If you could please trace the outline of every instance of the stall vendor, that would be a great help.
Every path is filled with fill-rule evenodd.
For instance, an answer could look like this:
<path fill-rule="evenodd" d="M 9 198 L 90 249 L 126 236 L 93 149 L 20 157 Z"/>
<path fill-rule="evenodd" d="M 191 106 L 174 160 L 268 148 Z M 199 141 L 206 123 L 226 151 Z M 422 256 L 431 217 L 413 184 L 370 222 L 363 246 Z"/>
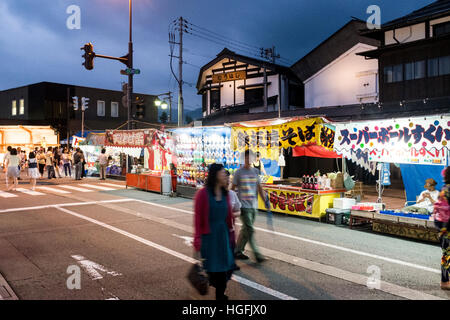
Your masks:
<path fill-rule="evenodd" d="M 417 201 L 414 205 L 403 208 L 402 212 L 416 212 L 420 214 L 431 214 L 433 211 L 433 207 L 434 203 L 438 200 L 439 191 L 434 188 L 437 184 L 435 180 L 430 178 L 426 180 L 424 187 L 426 190 L 421 193 Z"/>
<path fill-rule="evenodd" d="M 256 159 L 252 164 L 252 166 L 256 169 L 257 169 L 259 175 L 266 175 L 265 168 L 264 170 L 264 165 L 260 159 L 260 154 L 258 151 L 256 154 Z"/>

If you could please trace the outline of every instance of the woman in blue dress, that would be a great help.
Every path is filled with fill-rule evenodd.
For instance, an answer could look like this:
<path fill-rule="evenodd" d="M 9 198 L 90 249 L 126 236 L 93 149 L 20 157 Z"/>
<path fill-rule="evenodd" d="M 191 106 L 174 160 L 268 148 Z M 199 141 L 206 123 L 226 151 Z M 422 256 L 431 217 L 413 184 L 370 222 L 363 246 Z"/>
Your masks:
<path fill-rule="evenodd" d="M 236 267 L 231 245 L 235 240 L 232 233 L 233 227 L 233 218 L 229 195 L 226 188 L 227 178 L 223 165 L 214 163 L 210 166 L 206 186 L 197 192 L 194 203 L 195 207 L 195 211 L 194 220 L 195 224 L 194 245 L 196 258 L 200 256 L 203 261 L 203 266 L 208 274 L 210 285 L 216 288 L 216 300 L 229 300 L 225 293 L 227 283 Z"/>

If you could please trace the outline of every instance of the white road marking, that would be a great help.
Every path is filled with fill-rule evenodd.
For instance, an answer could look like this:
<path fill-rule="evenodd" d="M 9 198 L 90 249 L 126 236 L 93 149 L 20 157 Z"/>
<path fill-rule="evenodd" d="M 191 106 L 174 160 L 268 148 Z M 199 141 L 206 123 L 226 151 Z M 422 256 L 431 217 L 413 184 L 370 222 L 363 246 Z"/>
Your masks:
<path fill-rule="evenodd" d="M 75 187 L 70 185 L 60 185 L 60 187 L 68 189 L 77 191 L 82 192 L 93 192 L 94 190 L 87 189 Z"/>
<path fill-rule="evenodd" d="M 103 277 L 100 273 L 99 271 L 105 273 L 114 277 L 117 276 L 121 276 L 122 274 L 115 271 L 108 270 L 107 268 L 102 265 L 86 259 L 85 257 L 78 255 L 72 255 L 71 257 L 75 259 L 88 274 L 92 280 L 96 280 L 103 279 Z"/>
<path fill-rule="evenodd" d="M 128 199 L 117 199 L 111 200 L 93 201 L 84 202 L 70 203 L 65 203 L 48 205 L 36 206 L 32 207 L 14 208 L 0 210 L 0 213 L 6 213 L 24 211 L 38 210 L 43 209 L 61 207 L 78 206 L 89 205 L 93 205 L 105 203 L 112 203 L 131 202 L 135 201 L 134 199 L 130 199 L 126 198 Z"/>
<path fill-rule="evenodd" d="M 110 186 L 119 188 L 123 188 L 126 186 L 122 185 L 109 183 L 99 183 L 102 185 Z"/>
<path fill-rule="evenodd" d="M 313 244 L 321 246 L 328 247 L 333 249 L 351 253 L 358 255 L 386 261 L 392 263 L 401 265 L 434 273 L 439 274 L 442 272 L 438 269 L 435 269 L 428 267 L 412 263 L 373 254 L 343 247 L 322 242 L 292 235 L 275 231 L 269 230 L 263 228 L 257 227 L 253 229 L 280 236 Z M 142 200 L 135 200 L 138 202 L 148 204 L 159 207 L 172 210 L 186 213 L 192 215 L 193 213 L 192 211 L 176 208 L 171 207 L 146 201 Z M 236 223 L 237 225 L 242 226 L 240 223 Z"/>
<path fill-rule="evenodd" d="M 0 191 L 0 197 L 7 198 L 18 197 L 17 195 L 10 193 L 2 191 Z"/>
<path fill-rule="evenodd" d="M 260 247 L 261 252 L 267 257 L 286 262 L 315 272 L 319 272 L 339 279 L 355 283 L 359 285 L 367 286 L 367 281 L 368 277 L 360 274 L 354 273 L 316 262 L 289 255 L 281 252 Z M 432 300 L 441 299 L 441 298 L 418 291 L 383 281 L 381 281 L 381 286 L 379 290 L 391 294 L 413 300 Z M 101 205 L 114 210 L 139 216 L 149 220 L 169 226 L 186 232 L 192 234 L 193 230 L 193 226 L 182 225 L 171 220 L 163 218 L 154 217 L 147 213 L 143 214 L 129 209 L 107 204 Z M 186 237 L 173 234 L 172 235 L 182 239 L 189 240 L 194 239 L 191 237 Z M 192 244 L 185 242 L 188 246 Z"/>
<path fill-rule="evenodd" d="M 17 191 L 30 195 L 34 196 L 38 196 L 45 195 L 44 193 L 36 192 L 38 191 L 33 191 L 28 189 L 22 188 L 17 188 Z"/>
<path fill-rule="evenodd" d="M 87 184 L 79 184 L 79 186 L 90 188 L 106 191 L 117 190 L 109 187 L 104 187 L 95 185 Z"/>
<path fill-rule="evenodd" d="M 184 240 L 184 244 L 188 246 L 188 247 L 192 247 L 193 246 L 193 242 L 194 238 L 192 237 L 176 235 L 177 234 L 171 234 L 174 236 Z"/>
<path fill-rule="evenodd" d="M 266 256 L 298 266 L 303 268 L 324 274 L 337 278 L 358 284 L 363 286 L 367 286 L 368 280 L 367 276 L 354 273 L 331 266 L 308 260 L 286 254 L 281 252 L 260 247 L 261 253 Z M 412 300 L 447 300 L 442 298 L 404 287 L 383 281 L 380 281 L 380 288 L 378 290 L 401 297 Z"/>
<path fill-rule="evenodd" d="M 37 186 L 35 187 L 46 191 L 54 192 L 62 194 L 70 194 L 70 192 L 63 190 L 62 190 L 55 188 L 43 186 Z"/>
<path fill-rule="evenodd" d="M 190 257 L 155 243 L 130 233 L 107 224 L 91 218 L 84 216 L 73 211 L 68 210 L 60 207 L 55 207 L 59 210 L 103 227 L 123 235 L 146 245 L 171 255 L 188 262 L 193 264 L 198 262 L 198 261 Z M 244 284 L 267 294 L 278 298 L 284 300 L 298 300 L 282 293 L 246 279 L 237 276 L 233 276 L 231 279 L 239 283 Z"/>

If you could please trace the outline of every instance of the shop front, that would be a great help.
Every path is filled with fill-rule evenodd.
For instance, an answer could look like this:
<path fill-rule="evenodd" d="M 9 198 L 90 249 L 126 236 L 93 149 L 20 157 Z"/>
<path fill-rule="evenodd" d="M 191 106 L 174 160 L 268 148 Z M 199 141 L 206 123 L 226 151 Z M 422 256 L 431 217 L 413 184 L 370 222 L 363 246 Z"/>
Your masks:
<path fill-rule="evenodd" d="M 337 174 L 328 168 L 316 168 L 309 174 L 290 176 L 288 172 L 283 172 L 287 163 L 295 157 L 305 157 L 330 159 L 333 164 L 336 158 L 342 158 L 333 151 L 334 132 L 322 118 L 296 119 L 281 119 L 233 124 L 232 129 L 231 142 L 232 150 L 242 153 L 246 150 L 250 150 L 253 157 L 250 162 L 256 167 L 264 167 L 264 172 L 260 175 L 263 186 L 269 197 L 271 211 L 316 219 L 320 219 L 326 215 L 326 209 L 330 208 L 335 198 L 340 198 L 345 191 L 342 179 L 342 174 Z M 258 206 L 260 210 L 265 210 L 264 200 L 259 197 Z"/>
<path fill-rule="evenodd" d="M 441 173 L 444 168 L 449 165 L 450 119 L 448 115 L 434 115 L 423 117 L 400 118 L 374 121 L 366 121 L 347 123 L 337 123 L 334 150 L 350 160 L 356 154 L 364 155 L 372 164 L 377 163 L 378 177 L 379 202 L 382 202 L 383 184 L 389 183 L 389 164 L 394 164 L 400 168 L 405 189 L 407 204 L 411 207 L 416 201 L 418 196 L 424 189 L 425 180 L 431 178 L 437 182 L 436 189 L 440 189 L 443 183 Z M 373 231 L 418 239 L 437 241 L 437 234 L 431 214 L 420 214 L 412 212 L 408 212 L 402 208 L 388 208 L 383 204 L 378 205 L 370 204 L 358 204 L 352 207 L 351 214 L 351 220 L 365 220 L 372 223 Z"/>
<path fill-rule="evenodd" d="M 7 147 L 10 146 L 13 148 L 20 148 L 28 153 L 38 147 L 38 148 L 42 147 L 46 149 L 49 147 L 59 147 L 59 134 L 55 132 L 55 130 L 49 126 L 38 126 L 18 125 L 16 126 L 0 126 L 0 163 L 3 163 L 3 158 L 7 151 Z"/>
<path fill-rule="evenodd" d="M 169 194 L 176 189 L 176 175 L 171 173 L 170 165 L 175 161 L 173 154 L 174 147 L 172 139 L 167 133 L 154 129 L 143 129 L 139 130 L 107 130 L 105 144 L 108 156 L 111 156 L 111 161 L 109 173 L 113 172 L 119 174 L 124 174 L 126 177 L 126 186 L 165 194 Z M 131 168 L 127 174 L 127 157 Z"/>
<path fill-rule="evenodd" d="M 231 151 L 230 144 L 231 129 L 228 127 L 196 127 L 192 128 L 180 128 L 171 130 L 176 144 L 177 170 L 177 194 L 182 197 L 193 198 L 197 190 L 205 184 L 208 172 L 208 166 L 213 163 L 222 163 L 227 170 L 232 173 L 239 168 L 240 153 Z"/>

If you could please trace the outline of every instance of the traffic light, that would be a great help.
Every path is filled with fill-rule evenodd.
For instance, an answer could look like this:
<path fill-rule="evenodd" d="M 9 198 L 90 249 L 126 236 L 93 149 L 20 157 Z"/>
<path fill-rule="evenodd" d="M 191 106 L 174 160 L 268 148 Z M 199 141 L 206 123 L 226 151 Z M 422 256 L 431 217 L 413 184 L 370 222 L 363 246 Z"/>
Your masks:
<path fill-rule="evenodd" d="M 79 106 L 78 105 L 79 102 L 78 97 L 74 96 L 76 97 L 72 97 L 73 101 L 73 107 L 75 111 L 77 111 Z"/>
<path fill-rule="evenodd" d="M 94 62 L 95 54 L 93 50 L 93 44 L 91 43 L 87 43 L 80 49 L 83 50 L 84 50 L 84 54 L 82 56 L 85 60 L 85 61 L 82 65 L 88 70 L 92 70 L 94 67 Z"/>
<path fill-rule="evenodd" d="M 145 116 L 145 105 L 142 103 L 136 105 L 136 118 L 141 119 L 143 119 Z"/>
<path fill-rule="evenodd" d="M 82 97 L 81 101 L 82 103 L 82 109 L 83 111 L 88 108 L 88 104 L 90 99 L 88 98 Z"/>

